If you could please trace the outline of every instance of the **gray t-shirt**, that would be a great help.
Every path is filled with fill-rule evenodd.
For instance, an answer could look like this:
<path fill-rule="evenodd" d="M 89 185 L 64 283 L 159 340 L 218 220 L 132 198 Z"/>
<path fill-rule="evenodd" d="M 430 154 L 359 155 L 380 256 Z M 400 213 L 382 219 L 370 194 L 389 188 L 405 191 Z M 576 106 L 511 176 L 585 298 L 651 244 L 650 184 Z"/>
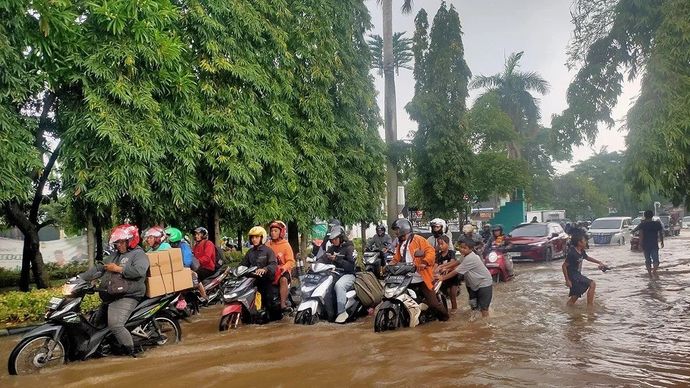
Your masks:
<path fill-rule="evenodd" d="M 475 291 L 481 288 L 491 286 L 493 283 L 491 275 L 483 262 L 477 254 L 473 252 L 464 257 L 460 264 L 454 271 L 463 275 L 465 280 L 466 286 Z"/>

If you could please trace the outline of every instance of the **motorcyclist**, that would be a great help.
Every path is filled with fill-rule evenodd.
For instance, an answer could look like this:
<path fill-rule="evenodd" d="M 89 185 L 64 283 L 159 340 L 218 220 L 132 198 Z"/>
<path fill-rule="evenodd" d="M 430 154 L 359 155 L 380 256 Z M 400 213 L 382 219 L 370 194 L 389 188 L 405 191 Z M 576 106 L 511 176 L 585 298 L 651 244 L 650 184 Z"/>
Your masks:
<path fill-rule="evenodd" d="M 408 219 L 397 219 L 390 228 L 397 233 L 397 238 L 399 243 L 396 248 L 395 255 L 391 262 L 392 265 L 402 261 L 406 263 L 415 265 L 416 271 L 413 277 L 412 284 L 419 284 L 419 289 L 423 295 L 427 305 L 432 309 L 436 311 L 439 320 L 444 321 L 449 319 L 448 310 L 438 300 L 433 286 L 434 270 L 436 255 L 435 248 L 426 240 L 420 236 L 413 234 L 412 225 Z"/>
<path fill-rule="evenodd" d="M 145 240 L 148 248 L 145 252 L 161 251 L 170 250 L 171 246 L 168 242 L 164 242 L 166 235 L 162 227 L 157 226 L 153 226 L 146 231 L 145 236 Z"/>
<path fill-rule="evenodd" d="M 430 221 L 430 225 L 432 234 L 427 240 L 432 247 L 437 251 L 440 249 L 437 243 L 437 239 L 442 235 L 447 235 L 452 245 L 452 235 L 449 231 L 446 221 L 440 218 L 436 218 Z"/>
<path fill-rule="evenodd" d="M 250 267 L 256 266 L 258 269 L 253 273 L 258 277 L 257 282 L 257 287 L 270 320 L 282 319 L 282 313 L 278 304 L 274 303 L 273 281 L 278 263 L 273 250 L 265 245 L 267 234 L 266 230 L 260 226 L 255 226 L 250 229 L 248 235 L 249 241 L 252 245 L 240 263 L 241 266 Z"/>
<path fill-rule="evenodd" d="M 330 246 L 326 252 L 318 261 L 326 264 L 333 264 L 336 268 L 341 270 L 343 274 L 337 281 L 334 286 L 334 290 L 336 295 L 336 323 L 343 323 L 347 320 L 348 316 L 345 308 L 347 300 L 346 294 L 353 288 L 355 280 L 355 267 L 354 244 L 347 239 L 346 233 L 343 227 L 338 225 L 334 225 L 329 234 Z"/>
<path fill-rule="evenodd" d="M 315 259 L 318 260 L 324 255 L 329 248 L 331 244 L 329 236 L 333 227 L 338 226 L 342 226 L 340 221 L 334 218 L 329 221 L 327 230 L 326 234 L 323 238 L 320 247 L 315 255 Z"/>
<path fill-rule="evenodd" d="M 475 230 L 474 226 L 470 224 L 465 224 L 462 229 L 463 237 L 470 240 L 474 242 L 474 251 L 478 253 L 482 251 L 483 245 L 484 243 L 482 238 Z"/>
<path fill-rule="evenodd" d="M 286 237 L 287 228 L 286 224 L 279 220 L 275 220 L 269 225 L 270 240 L 265 244 L 272 249 L 276 256 L 278 265 L 275 275 L 274 285 L 279 285 L 280 297 L 280 306 L 286 313 L 287 305 L 287 300 L 289 287 L 291 280 L 292 271 L 295 266 L 294 252 Z"/>
<path fill-rule="evenodd" d="M 99 294 L 103 302 L 97 315 L 102 317 L 107 311 L 107 325 L 121 346 L 124 353 L 135 357 L 135 351 L 131 333 L 125 328 L 125 324 L 137 305 L 140 299 L 144 297 L 146 290 L 145 280 L 149 265 L 148 258 L 142 249 L 138 246 L 140 239 L 137 226 L 124 224 L 115 227 L 112 232 L 108 243 L 115 249 L 113 254 L 104 258 L 103 264 L 97 263 L 90 269 L 77 276 L 86 281 L 90 281 L 101 278 Z"/>
<path fill-rule="evenodd" d="M 497 224 L 491 228 L 492 233 L 491 237 L 487 243 L 485 248 L 485 252 L 493 249 L 502 247 L 506 245 L 506 241 L 505 237 L 506 237 L 503 233 L 503 225 Z"/>
<path fill-rule="evenodd" d="M 490 239 L 492 234 L 491 231 L 491 224 L 487 223 L 484 223 L 482 227 L 482 232 L 480 233 L 481 235 L 483 244 L 486 244 Z"/>
<path fill-rule="evenodd" d="M 208 230 L 203 227 L 197 227 L 194 231 L 194 236 L 195 244 L 193 248 L 193 254 L 198 259 L 200 266 L 197 272 L 200 281 L 202 281 L 215 273 L 216 268 L 216 252 L 215 245 L 212 241 L 208 240 Z"/>
<path fill-rule="evenodd" d="M 379 263 L 377 269 L 378 273 L 386 264 L 386 255 L 393 250 L 393 244 L 390 236 L 386 233 L 386 229 L 385 225 L 381 224 L 376 226 L 376 233 L 374 236 L 367 240 L 366 247 L 366 251 L 376 251 L 380 252 L 379 257 Z"/>
<path fill-rule="evenodd" d="M 193 255 L 191 247 L 183 237 L 183 233 L 179 229 L 172 227 L 167 227 L 165 232 L 172 248 L 180 248 L 182 255 L 184 267 L 192 269 L 192 278 L 194 287 L 198 290 L 203 303 L 208 299 L 204 286 L 199 280 L 198 274 L 196 272 L 199 268 L 200 264 L 197 258 Z"/>

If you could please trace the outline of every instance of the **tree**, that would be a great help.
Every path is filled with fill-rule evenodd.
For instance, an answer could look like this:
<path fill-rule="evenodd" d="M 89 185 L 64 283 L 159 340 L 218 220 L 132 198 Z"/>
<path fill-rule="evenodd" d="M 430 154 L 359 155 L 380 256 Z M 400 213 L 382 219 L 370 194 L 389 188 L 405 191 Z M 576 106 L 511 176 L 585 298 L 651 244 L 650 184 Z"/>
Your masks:
<path fill-rule="evenodd" d="M 626 141 L 628 147 L 627 174 L 634 190 L 640 193 L 648 189 L 664 191 L 677 204 L 684 201 L 688 205 L 688 147 L 682 139 L 688 138 L 688 120 L 690 116 L 687 99 L 689 66 L 687 57 L 690 28 L 687 23 L 690 5 L 684 0 L 662 0 L 641 2 L 628 0 L 610 0 L 606 1 L 580 0 L 576 4 L 573 20 L 575 24 L 575 36 L 570 45 L 570 67 L 579 67 L 577 75 L 567 90 L 568 109 L 551 121 L 565 145 L 575 145 L 595 141 L 600 123 L 610 127 L 615 124 L 611 113 L 622 91 L 622 81 L 642 78 L 640 95 L 626 117 L 626 125 L 629 131 Z"/>
<path fill-rule="evenodd" d="M 468 84 L 471 74 L 464 58 L 464 50 L 459 16 L 454 7 L 447 8 L 444 1 L 436 14 L 428 39 L 426 33 L 428 25 L 425 11 L 421 10 L 415 19 L 416 28 L 414 40 L 415 66 L 415 95 L 406 108 L 412 119 L 419 124 L 413 140 L 415 169 L 416 173 L 414 187 L 417 192 L 418 205 L 436 215 L 448 215 L 452 212 L 464 209 L 469 173 L 468 167 L 472 152 L 468 142 L 469 136 L 460 124 L 466 110 L 466 99 L 468 95 Z"/>
<path fill-rule="evenodd" d="M 396 73 L 396 75 L 399 75 L 399 68 L 410 70 L 414 69 L 407 64 L 414 58 L 411 50 L 412 44 L 412 39 L 403 37 L 406 32 L 397 32 L 393 34 L 393 62 Z M 370 39 L 368 43 L 371 51 L 372 58 L 371 63 L 371 67 L 378 70 L 379 76 L 383 76 L 383 72 L 384 68 L 383 63 L 383 38 L 378 35 L 370 35 Z"/>
<path fill-rule="evenodd" d="M 384 124 L 386 145 L 390 148 L 392 144 L 397 144 L 397 132 L 396 105 L 393 54 L 392 11 L 392 0 L 376 0 L 382 5 L 383 11 L 383 56 L 384 78 Z M 389 148 L 389 156 L 386 164 L 387 222 L 390 226 L 397 218 L 398 211 L 397 194 L 398 179 L 397 167 L 393 162 L 395 158 L 391 153 Z M 403 13 L 407 13 L 411 12 L 413 0 L 404 0 L 401 9 Z"/>
<path fill-rule="evenodd" d="M 565 210 L 568 217 L 575 220 L 582 219 L 591 219 L 608 215 L 608 198 L 596 186 L 591 179 L 571 172 L 554 180 L 554 185 L 555 197 L 552 205 L 556 208 Z"/>

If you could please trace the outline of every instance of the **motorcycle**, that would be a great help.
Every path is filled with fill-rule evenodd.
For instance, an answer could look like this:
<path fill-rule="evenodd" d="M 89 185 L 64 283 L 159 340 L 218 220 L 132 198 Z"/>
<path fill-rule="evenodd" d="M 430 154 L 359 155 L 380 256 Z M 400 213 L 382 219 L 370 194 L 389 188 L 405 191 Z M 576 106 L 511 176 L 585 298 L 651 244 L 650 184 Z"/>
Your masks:
<path fill-rule="evenodd" d="M 495 282 L 505 282 L 510 280 L 514 277 L 512 259 L 505 254 L 500 248 L 493 248 L 484 255 L 484 262 L 491 275 Z"/>
<path fill-rule="evenodd" d="M 384 293 L 383 299 L 378 309 L 374 322 L 374 332 L 380 332 L 394 330 L 401 327 L 410 327 L 413 318 L 409 308 L 418 308 L 420 312 L 418 320 L 420 325 L 437 319 L 436 316 L 423 301 L 423 296 L 415 291 L 411 288 L 413 276 L 416 271 L 416 267 L 411 264 L 399 264 L 385 267 L 388 274 L 385 280 Z M 441 291 L 442 282 L 439 281 L 434 284 L 434 290 L 440 303 L 448 308 L 448 302 L 447 298 Z"/>
<path fill-rule="evenodd" d="M 383 279 L 383 269 L 392 259 L 393 255 L 389 252 L 384 253 L 380 250 L 369 249 L 363 253 L 363 262 L 365 266 L 365 270 L 372 273 L 379 279 Z"/>
<path fill-rule="evenodd" d="M 45 323 L 27 333 L 11 352 L 8 362 L 8 371 L 12 375 L 36 373 L 45 368 L 59 366 L 69 361 L 85 360 L 92 357 L 105 356 L 116 353 L 120 347 L 117 341 L 105 323 L 98 320 L 99 314 L 84 315 L 81 311 L 81 306 L 84 296 L 96 292 L 92 284 L 79 278 L 72 278 L 63 287 L 63 298 L 53 297 L 48 303 Z M 181 328 L 177 318 L 167 308 L 181 296 L 177 293 L 164 295 L 143 300 L 137 305 L 125 325 L 132 335 L 135 348 L 159 346 L 179 342 L 181 338 Z"/>
<path fill-rule="evenodd" d="M 278 303 L 276 299 L 278 294 L 277 286 L 275 287 L 274 294 L 274 300 L 262 300 L 258 306 L 257 301 L 257 295 L 258 291 L 256 270 L 259 268 L 255 266 L 250 267 L 240 266 L 233 271 L 234 279 L 228 281 L 223 290 L 223 300 L 226 306 L 222 309 L 219 325 L 219 331 L 224 331 L 237 328 L 240 322 L 247 324 L 256 323 L 268 323 L 271 319 L 269 310 Z"/>
<path fill-rule="evenodd" d="M 232 269 L 227 266 L 223 266 L 210 276 L 202 281 L 202 283 L 206 291 L 207 297 L 207 301 L 202 303 L 200 293 L 196 288 L 188 292 L 183 296 L 186 303 L 182 303 L 177 307 L 184 310 L 186 306 L 189 311 L 189 315 L 194 315 L 200 313 L 200 307 L 214 305 L 222 302 L 223 291 L 225 284 L 232 273 Z"/>
<path fill-rule="evenodd" d="M 334 323 L 336 317 L 335 304 L 335 293 L 333 287 L 342 274 L 338 271 L 334 265 L 321 263 L 312 263 L 310 271 L 300 278 L 301 286 L 301 301 L 297 308 L 294 320 L 294 324 L 314 325 L 321 319 Z M 351 322 L 367 312 L 356 297 L 356 293 L 353 289 L 346 293 L 347 299 L 345 308 L 348 314 L 348 318 L 346 322 Z"/>

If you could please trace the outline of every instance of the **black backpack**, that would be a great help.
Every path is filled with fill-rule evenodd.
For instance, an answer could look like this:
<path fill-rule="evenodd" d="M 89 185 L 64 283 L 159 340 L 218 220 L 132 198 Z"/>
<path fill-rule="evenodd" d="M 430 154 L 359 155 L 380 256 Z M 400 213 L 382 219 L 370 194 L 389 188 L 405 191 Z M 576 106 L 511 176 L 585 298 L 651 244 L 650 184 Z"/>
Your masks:
<path fill-rule="evenodd" d="M 224 264 L 224 254 L 222 250 L 218 245 L 214 244 L 215 252 L 216 252 L 215 257 L 215 264 L 214 271 L 218 271 Z"/>

